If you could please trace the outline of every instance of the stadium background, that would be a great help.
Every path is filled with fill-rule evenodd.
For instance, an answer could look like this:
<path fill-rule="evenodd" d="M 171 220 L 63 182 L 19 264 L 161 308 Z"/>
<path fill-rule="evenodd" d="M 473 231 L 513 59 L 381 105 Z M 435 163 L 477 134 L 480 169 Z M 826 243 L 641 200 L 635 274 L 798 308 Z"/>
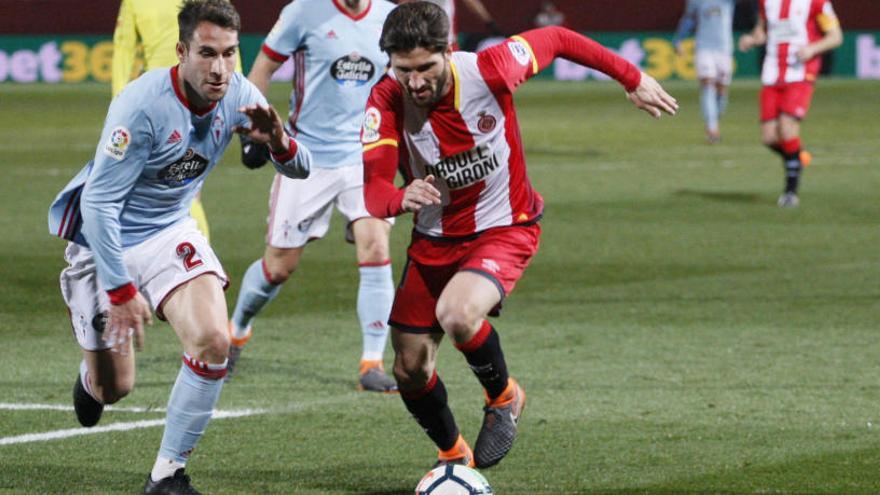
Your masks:
<path fill-rule="evenodd" d="M 119 3 L 111 0 L 77 3 L 75 15 L 64 15 L 71 2 L 62 0 L 0 0 L 0 77 L 0 82 L 55 82 L 110 81 L 111 38 Z M 657 79 L 693 79 L 695 75 L 690 58 L 676 58 L 670 39 L 684 5 L 684 0 L 657 0 L 650 2 L 634 0 L 597 0 L 586 2 L 575 0 L 560 0 L 554 3 L 566 15 L 566 26 L 590 34 L 600 42 L 617 50 L 627 59 L 640 66 Z M 845 31 L 845 44 L 826 58 L 825 71 L 837 76 L 870 79 L 880 79 L 880 7 L 872 0 L 835 2 L 835 6 Z M 243 23 L 242 52 L 246 72 L 265 34 L 269 30 L 285 0 L 258 1 L 248 3 L 247 8 L 240 8 Z M 503 0 L 485 0 L 486 5 L 504 31 L 508 34 L 530 29 L 543 0 L 517 1 L 517 8 L 511 10 Z M 461 7 L 458 23 L 462 45 L 471 50 L 488 34 L 485 26 Z M 579 80 L 596 76 L 590 72 L 562 61 L 543 75 L 564 80 Z M 758 75 L 761 52 L 736 55 L 737 78 L 754 78 Z M 754 24 L 753 2 L 744 1 L 737 10 L 735 28 L 742 32 Z M 275 79 L 282 80 L 289 76 L 290 69 L 280 71 Z"/>

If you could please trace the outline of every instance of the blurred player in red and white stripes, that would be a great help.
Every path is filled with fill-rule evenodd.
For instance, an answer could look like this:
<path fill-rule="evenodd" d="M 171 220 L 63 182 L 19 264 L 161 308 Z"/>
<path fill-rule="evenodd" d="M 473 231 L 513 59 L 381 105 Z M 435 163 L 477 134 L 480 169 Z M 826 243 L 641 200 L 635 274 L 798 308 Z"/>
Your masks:
<path fill-rule="evenodd" d="M 796 207 L 800 204 L 797 193 L 802 167 L 808 165 L 811 158 L 807 152 L 803 151 L 800 139 L 800 122 L 806 115 L 809 109 L 814 89 L 814 84 L 820 70 L 821 54 L 840 46 L 843 40 L 842 30 L 829 0 L 759 0 L 760 18 L 752 33 L 743 35 L 739 41 L 739 50 L 746 51 L 756 46 L 766 44 L 766 55 L 762 69 L 761 114 L 761 129 L 763 143 L 782 156 L 786 175 L 785 189 L 778 201 L 779 207 Z"/>
<path fill-rule="evenodd" d="M 538 248 L 543 199 L 530 185 L 513 100 L 514 90 L 560 56 L 606 73 L 622 84 L 632 102 L 655 117 L 675 113 L 679 105 L 650 76 L 592 40 L 563 28 L 551 27 L 524 32 L 478 54 L 452 51 L 448 39 L 449 20 L 441 9 L 426 1 L 400 5 L 387 17 L 379 45 L 390 55 L 390 72 L 374 86 L 367 104 L 363 130 L 366 205 L 372 215 L 385 218 L 413 211 L 415 224 L 406 264 L 390 316 L 395 357 L 394 373 L 405 405 L 439 449 L 438 463 L 464 463 L 483 468 L 496 464 L 507 454 L 516 435 L 516 424 L 525 403 L 524 389 L 509 375 L 497 332 L 485 317 L 497 314 L 504 297 L 510 293 Z M 460 433 L 447 402 L 446 390 L 435 370 L 436 352 L 443 335 L 449 335 L 485 390 L 486 404 L 483 426 L 472 451 Z M 403 173 L 406 185 L 398 189 L 393 182 L 398 168 Z"/>

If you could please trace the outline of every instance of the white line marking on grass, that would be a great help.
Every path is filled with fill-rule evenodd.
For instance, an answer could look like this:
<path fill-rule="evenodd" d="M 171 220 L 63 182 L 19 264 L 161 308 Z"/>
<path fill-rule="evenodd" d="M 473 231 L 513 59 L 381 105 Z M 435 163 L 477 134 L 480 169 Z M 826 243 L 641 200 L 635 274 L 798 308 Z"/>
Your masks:
<path fill-rule="evenodd" d="M 0 446 L 8 445 L 56 440 L 78 436 L 118 431 L 127 431 L 164 425 L 166 419 L 113 423 L 108 425 L 89 428 L 78 428 L 58 430 L 40 433 L 34 433 L 0 438 Z M 243 410 L 213 410 L 212 419 L 216 420 L 249 416 L 268 413 L 263 409 L 245 409 Z"/>
<path fill-rule="evenodd" d="M 19 411 L 34 410 L 74 411 L 74 407 L 70 405 L 27 403 L 22 404 L 16 403 L 0 403 L 0 410 L 19 410 Z M 106 406 L 105 410 L 116 412 L 143 413 L 158 412 L 165 412 L 166 408 L 136 407 L 120 407 L 119 406 Z"/>

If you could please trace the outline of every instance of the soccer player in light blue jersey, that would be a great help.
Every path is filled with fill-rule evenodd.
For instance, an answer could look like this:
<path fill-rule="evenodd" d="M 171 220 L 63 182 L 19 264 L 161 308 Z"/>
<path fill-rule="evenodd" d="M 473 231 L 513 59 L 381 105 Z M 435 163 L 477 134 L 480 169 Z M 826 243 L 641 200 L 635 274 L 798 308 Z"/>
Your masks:
<path fill-rule="evenodd" d="M 700 97 L 702 115 L 705 123 L 707 139 L 710 144 L 720 141 L 720 132 L 719 121 L 726 108 L 728 100 L 728 89 L 732 78 L 733 66 L 732 54 L 733 50 L 733 16 L 736 0 L 687 0 L 685 12 L 679 23 L 674 42 L 678 54 L 683 56 L 682 40 L 693 34 L 695 38 L 695 66 L 701 88 Z"/>
<path fill-rule="evenodd" d="M 227 367 L 228 338 L 223 290 L 228 280 L 214 252 L 187 212 L 207 173 L 216 165 L 235 131 L 269 146 L 276 170 L 291 178 L 307 177 L 311 159 L 308 150 L 286 134 L 282 120 L 254 85 L 235 72 L 240 22 L 234 7 L 225 0 L 185 0 L 179 15 L 178 66 L 149 71 L 126 87 L 111 103 L 95 156 L 60 193 L 49 210 L 49 231 L 70 241 L 65 254 L 69 266 L 60 274 L 61 291 L 70 312 L 73 330 L 84 356 L 73 392 L 76 415 L 83 427 L 97 424 L 105 404 L 115 403 L 133 390 L 135 369 L 132 341 L 138 350 L 144 344 L 143 325 L 151 323 L 151 308 L 175 330 L 183 346 L 183 362 L 168 402 L 166 425 L 159 453 L 143 491 L 150 494 L 196 493 L 183 469 L 206 427 L 221 390 Z"/>
<path fill-rule="evenodd" d="M 384 20 L 394 5 L 384 0 L 296 0 L 283 9 L 277 22 L 267 37 L 248 77 L 265 94 L 272 76 L 290 56 L 295 67 L 287 129 L 311 150 L 313 157 L 313 172 L 306 181 L 295 181 L 278 174 L 271 188 L 266 247 L 262 258 L 253 262 L 244 276 L 231 323 L 230 370 L 251 336 L 253 319 L 278 293 L 282 285 L 296 269 L 306 244 L 327 234 L 334 205 L 347 220 L 346 238 L 355 243 L 360 279 L 357 301 L 357 312 L 363 337 L 358 389 L 379 392 L 394 392 L 397 384 L 384 372 L 383 358 L 388 332 L 387 322 L 394 294 L 389 247 L 389 234 L 393 219 L 373 218 L 365 208 L 363 193 L 363 169 L 360 132 L 366 102 L 373 84 L 384 74 L 388 58 L 379 48 L 379 37 Z M 262 164 L 258 147 L 243 143 L 243 160 L 248 167 Z"/>

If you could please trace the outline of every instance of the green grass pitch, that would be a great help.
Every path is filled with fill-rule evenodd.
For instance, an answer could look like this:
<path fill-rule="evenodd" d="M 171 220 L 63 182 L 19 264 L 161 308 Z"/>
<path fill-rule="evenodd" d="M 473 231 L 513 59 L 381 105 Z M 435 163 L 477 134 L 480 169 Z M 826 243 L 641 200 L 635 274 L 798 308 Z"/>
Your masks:
<path fill-rule="evenodd" d="M 695 83 L 669 83 L 668 88 L 681 102 L 680 116 L 655 121 L 631 107 L 618 87 L 607 83 L 528 83 L 516 96 L 532 181 L 547 201 L 541 249 L 495 323 L 500 332 L 511 372 L 527 389 L 529 400 L 518 441 L 504 463 L 484 473 L 499 494 L 877 493 L 880 489 L 880 200 L 880 150 L 878 82 L 822 80 L 802 135 L 815 158 L 804 174 L 800 209 L 783 211 L 774 205 L 783 183 L 781 161 L 759 145 L 757 82 L 736 81 L 718 146 L 704 144 Z M 345 243 L 338 216 L 326 239 L 309 246 L 297 274 L 259 319 L 236 378 L 223 389 L 219 410 L 264 409 L 264 414 L 213 421 L 187 468 L 197 488 L 207 493 L 408 494 L 434 461 L 434 448 L 396 398 L 355 392 L 360 340 L 354 308 L 357 280 L 353 248 Z M 64 243 L 46 233 L 46 210 L 54 195 L 94 152 L 109 98 L 108 86 L 0 86 L 0 403 L 70 405 L 70 392 L 80 358 L 57 287 Z M 154 427 L 0 446 L 0 493 L 133 493 L 140 490 L 158 448 L 163 429 Z M 262 253 L 271 169 L 250 171 L 238 164 L 236 143 L 207 182 L 204 193 L 213 242 L 233 281 L 227 297 L 232 304 L 245 268 Z M 159 322 L 147 331 L 146 350 L 138 355 L 138 387 L 119 406 L 153 408 L 164 406 L 180 362 L 177 338 Z M 438 362 L 464 435 L 473 442 L 481 421 L 481 390 L 459 354 L 445 341 Z M 0 439 L 77 427 L 72 411 L 0 409 Z M 404 216 L 393 231 L 394 275 L 398 275 L 411 221 Z M 107 412 L 100 425 L 163 419 L 162 412 Z M 273 101 L 286 110 L 286 86 L 273 86 Z"/>

